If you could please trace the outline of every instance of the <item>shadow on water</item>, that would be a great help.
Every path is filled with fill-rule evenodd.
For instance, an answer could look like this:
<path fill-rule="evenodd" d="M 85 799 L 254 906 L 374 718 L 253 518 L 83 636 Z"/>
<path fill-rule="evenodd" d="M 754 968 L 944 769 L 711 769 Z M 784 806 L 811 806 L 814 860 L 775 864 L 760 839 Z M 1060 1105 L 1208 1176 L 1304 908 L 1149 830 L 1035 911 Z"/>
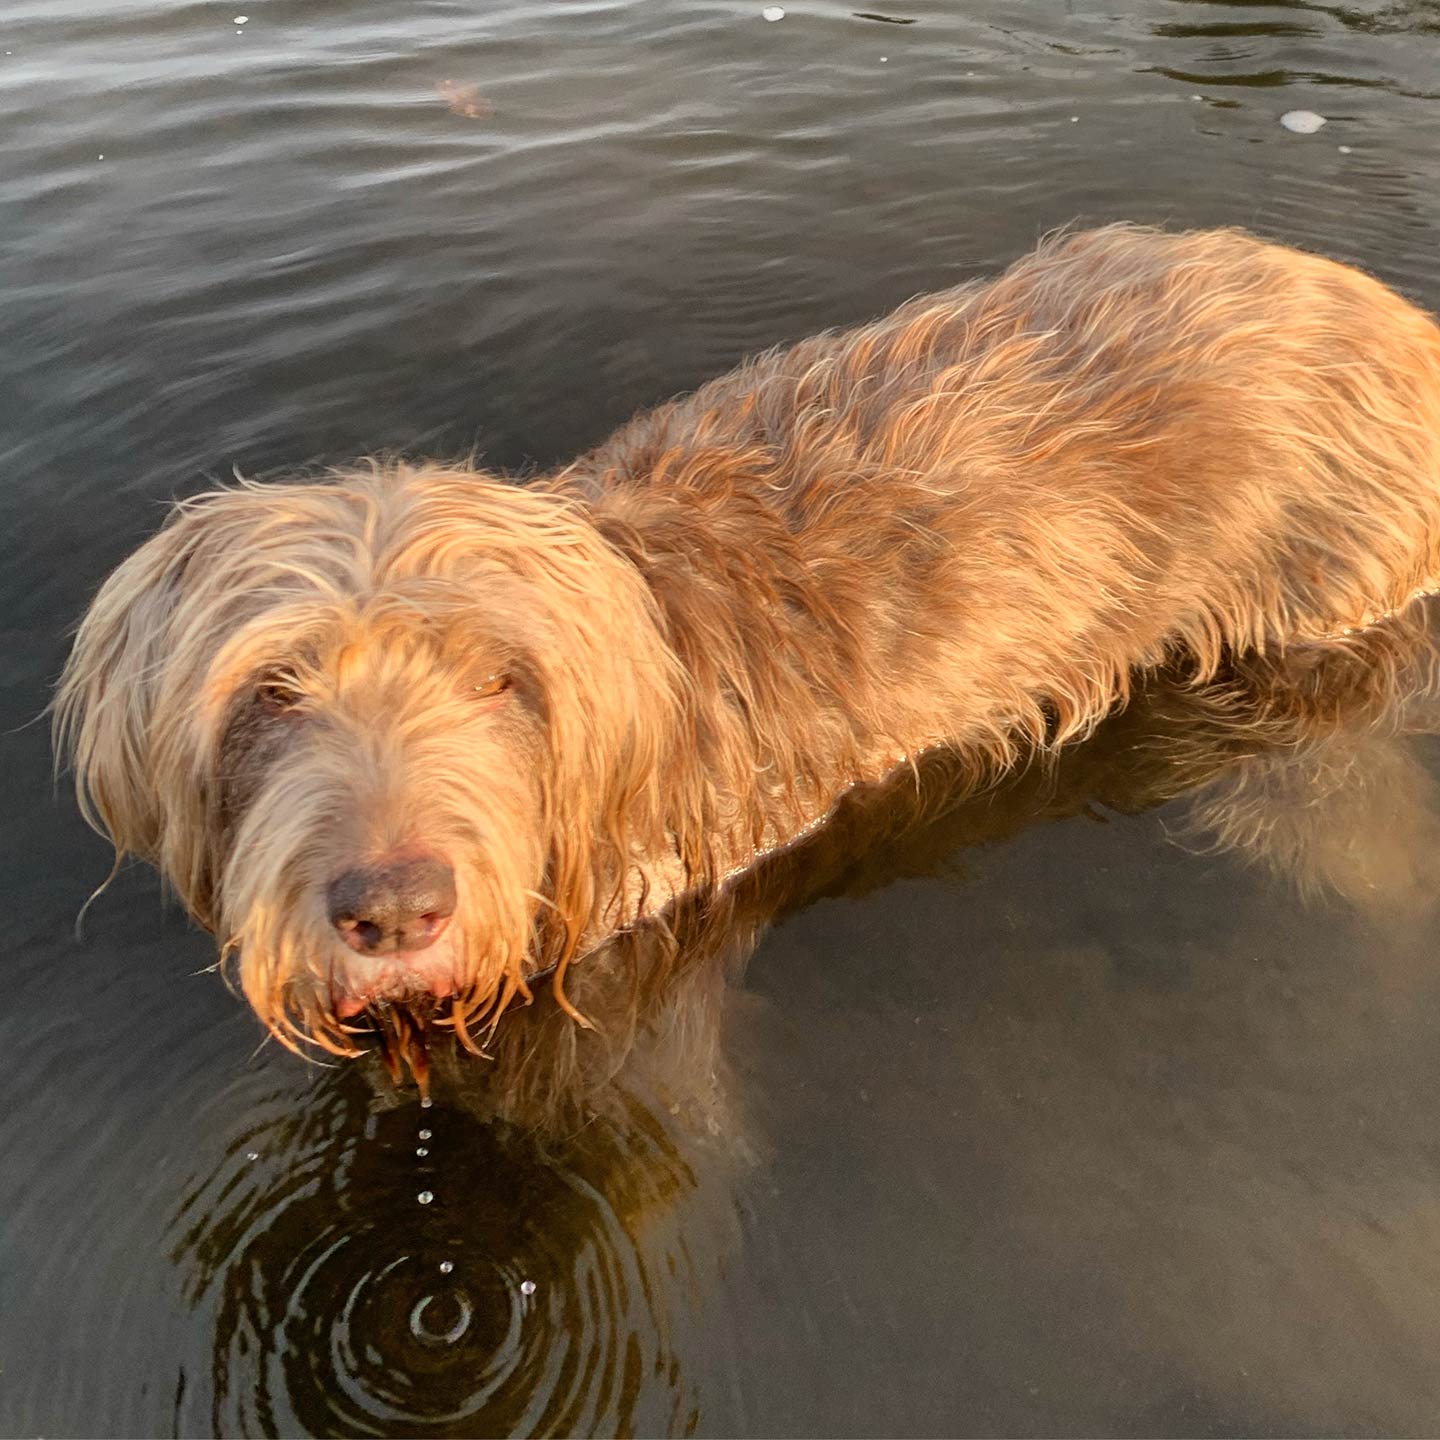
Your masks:
<path fill-rule="evenodd" d="M 1176 835 L 1185 844 L 1236 849 L 1308 892 L 1337 894 L 1391 924 L 1418 924 L 1435 901 L 1440 828 L 1434 784 L 1411 750 L 1414 733 L 1435 729 L 1436 651 L 1423 616 L 1382 627 L 1315 667 L 1259 667 L 1198 688 L 1177 675 L 1154 680 L 1087 742 L 978 790 L 957 756 L 936 754 L 886 784 L 852 792 L 823 829 L 744 876 L 723 904 L 693 902 L 670 917 L 672 945 L 652 931 L 623 936 L 575 972 L 574 997 L 602 1017 L 607 996 L 623 995 L 597 1065 L 577 1069 L 563 1056 L 555 1073 L 576 1091 L 544 1110 L 545 1132 L 496 1121 L 497 1100 L 484 1063 L 453 1056 L 437 1068 L 437 1100 L 425 1106 L 391 1087 L 377 1061 L 328 1072 L 300 1112 L 278 1101 L 232 1141 L 221 1168 L 191 1186 L 170 1229 L 188 1303 L 215 1315 L 208 1423 L 217 1433 L 425 1435 L 693 1433 L 702 1423 L 702 1396 L 690 1363 L 704 1339 L 702 1298 L 741 1233 L 735 1195 L 764 1136 L 736 1095 L 719 1047 L 723 994 L 763 929 L 823 897 L 858 896 L 902 880 L 955 870 L 964 854 L 1048 820 L 1138 813 L 1186 796 Z M 500 1026 L 501 1064 L 574 1032 L 544 997 Z M 177 1396 L 176 1431 L 196 1424 L 195 1399 Z"/>

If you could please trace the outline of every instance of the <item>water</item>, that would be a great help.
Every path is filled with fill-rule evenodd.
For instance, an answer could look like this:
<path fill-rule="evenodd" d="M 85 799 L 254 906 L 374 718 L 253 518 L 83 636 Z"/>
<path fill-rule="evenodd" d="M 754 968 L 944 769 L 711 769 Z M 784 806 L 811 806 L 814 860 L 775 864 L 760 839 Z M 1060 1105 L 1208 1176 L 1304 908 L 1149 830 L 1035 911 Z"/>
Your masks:
<path fill-rule="evenodd" d="M 454 1107 L 415 1108 L 377 1108 L 358 1070 L 307 1069 L 273 1048 L 211 974 L 211 948 L 132 870 L 93 908 L 83 945 L 69 928 L 107 859 L 51 785 L 40 710 L 85 597 L 176 495 L 217 476 L 318 463 L 385 448 L 545 465 L 750 352 L 994 268 L 1064 221 L 1236 223 L 1358 263 L 1440 309 L 1440 15 L 1432 4 L 908 3 L 887 22 L 804 2 L 767 24 L 757 3 L 199 2 L 8 0 L 0 17 L 0 422 L 7 938 L 0 1044 L 7 1084 L 0 1124 L 0 1431 L 6 1433 L 1431 1433 L 1440 1410 L 1439 1012 L 1429 917 L 1432 747 L 1384 748 L 1354 768 L 1310 835 L 1320 871 L 1353 892 L 1309 896 L 1193 835 L 1169 774 L 1132 755 L 1155 718 L 1077 763 L 1057 802 L 1021 787 L 897 845 L 857 839 L 818 867 L 757 954 L 727 1022 L 728 1119 L 698 1136 L 660 1105 L 593 1129 L 560 1154 L 481 1126 Z M 1308 136 L 1279 124 L 1294 109 L 1327 118 Z"/>

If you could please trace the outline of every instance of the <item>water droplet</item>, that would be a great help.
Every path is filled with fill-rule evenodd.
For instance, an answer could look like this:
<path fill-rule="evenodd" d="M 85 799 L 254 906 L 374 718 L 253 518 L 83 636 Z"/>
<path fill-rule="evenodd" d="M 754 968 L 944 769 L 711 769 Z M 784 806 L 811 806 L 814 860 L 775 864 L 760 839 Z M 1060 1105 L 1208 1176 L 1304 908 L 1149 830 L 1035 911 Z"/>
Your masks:
<path fill-rule="evenodd" d="M 536 1292 L 537 1286 L 533 1280 L 527 1279 L 522 1281 L 519 1288 L 522 1294 L 526 1296 L 531 1296 Z"/>
<path fill-rule="evenodd" d="M 432 1138 L 432 1131 L 427 1128 L 421 1128 L 418 1133 L 418 1138 L 423 1141 L 427 1141 Z"/>
<path fill-rule="evenodd" d="M 242 26 L 248 22 L 249 16 L 242 14 L 234 16 L 233 23 L 238 26 Z"/>
<path fill-rule="evenodd" d="M 1280 124 L 1285 128 L 1295 133 L 1304 134 L 1314 133 L 1327 123 L 1326 118 L 1312 111 L 1304 110 L 1294 110 L 1284 113 L 1280 118 Z"/>
<path fill-rule="evenodd" d="M 432 1107 L 434 1103 L 432 1097 L 426 1096 L 420 1100 L 420 1105 L 422 1109 L 428 1109 Z"/>
<path fill-rule="evenodd" d="M 427 1190 L 419 1193 L 417 1197 L 419 1203 L 423 1205 L 431 1204 L 434 1198 L 433 1193 Z"/>
<path fill-rule="evenodd" d="M 1338 152 L 1342 154 L 1348 154 L 1352 153 L 1352 147 L 1345 145 L 1340 145 L 1338 148 Z"/>
<path fill-rule="evenodd" d="M 786 13 L 783 7 L 776 5 L 763 7 L 762 12 L 763 17 L 766 21 L 773 22 L 779 21 L 784 18 Z"/>
<path fill-rule="evenodd" d="M 453 1262 L 447 1260 L 440 1262 L 439 1267 L 440 1273 L 444 1274 L 448 1274 L 452 1272 L 454 1268 Z"/>
<path fill-rule="evenodd" d="M 428 1147 L 422 1146 L 416 1148 L 415 1154 L 419 1157 L 424 1157 L 429 1154 Z"/>
<path fill-rule="evenodd" d="M 247 1159 L 252 1162 L 259 1160 L 259 1152 L 251 1151 L 247 1153 Z"/>

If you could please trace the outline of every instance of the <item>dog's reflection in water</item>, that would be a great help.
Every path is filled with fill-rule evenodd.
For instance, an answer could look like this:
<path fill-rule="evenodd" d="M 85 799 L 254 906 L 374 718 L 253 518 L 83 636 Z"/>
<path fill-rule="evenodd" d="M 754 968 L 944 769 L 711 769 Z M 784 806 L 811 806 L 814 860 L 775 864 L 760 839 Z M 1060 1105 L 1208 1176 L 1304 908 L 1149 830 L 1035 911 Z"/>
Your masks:
<path fill-rule="evenodd" d="M 1432 632 L 1440 621 L 1440 600 L 1428 600 L 1353 636 L 1346 648 L 1298 649 L 1274 660 L 1247 659 L 1203 687 L 1190 684 L 1183 669 L 1151 677 L 1128 706 L 1053 763 L 1037 759 L 991 783 L 960 754 L 934 751 L 880 785 L 856 787 L 844 797 L 823 827 L 740 876 L 721 896 L 687 896 L 657 923 L 617 937 L 571 970 L 566 989 L 595 1029 L 584 1032 L 536 986 L 537 1004 L 512 1009 L 489 1037 L 490 1066 L 456 1051 L 438 1056 L 440 1092 L 463 1093 L 471 1110 L 555 1134 L 582 1124 L 606 1104 L 618 1078 L 639 1073 L 670 1109 L 690 1113 L 713 1131 L 729 1128 L 719 1032 L 727 984 L 738 976 L 765 927 L 822 897 L 861 894 L 898 879 L 941 873 L 967 848 L 1001 840 L 1039 822 L 1106 810 L 1134 815 L 1183 798 L 1166 822 L 1182 846 L 1235 852 L 1311 897 L 1325 893 L 1361 905 L 1383 920 L 1419 915 L 1440 892 L 1434 782 L 1417 752 L 1417 737 L 1440 730 L 1440 656 Z"/>
<path fill-rule="evenodd" d="M 489 1038 L 493 1064 L 461 1052 L 435 1054 L 431 1106 L 391 1084 L 378 1060 L 328 1073 L 302 1112 L 284 1100 L 236 1141 L 224 1170 L 196 1185 L 177 1221 L 177 1255 L 195 1299 L 216 1311 L 212 1426 L 221 1433 L 689 1433 L 699 1422 L 699 1401 L 684 1361 L 704 1339 L 694 1306 L 714 1257 L 734 1245 L 733 1184 L 756 1139 L 724 1070 L 724 998 L 765 926 L 823 896 L 858 895 L 900 878 L 937 874 L 970 846 L 999 841 L 1043 819 L 1140 812 L 1186 796 L 1172 816 L 1181 844 L 1235 849 L 1305 892 L 1335 894 L 1387 918 L 1425 914 L 1437 891 L 1435 786 L 1415 747 L 1433 724 L 1434 653 L 1421 611 L 1358 635 L 1351 649 L 1309 670 L 1303 654 L 1193 687 L 1180 675 L 1156 678 L 1087 742 L 988 787 L 951 755 L 933 754 L 887 784 L 850 793 L 824 828 L 738 879 L 721 899 L 689 898 L 657 925 L 621 936 L 570 972 L 569 997 L 596 1027 L 582 1032 L 539 987 L 534 1005 L 509 1013 Z M 264 1183 L 247 1157 L 262 1149 L 287 1167 Z"/>

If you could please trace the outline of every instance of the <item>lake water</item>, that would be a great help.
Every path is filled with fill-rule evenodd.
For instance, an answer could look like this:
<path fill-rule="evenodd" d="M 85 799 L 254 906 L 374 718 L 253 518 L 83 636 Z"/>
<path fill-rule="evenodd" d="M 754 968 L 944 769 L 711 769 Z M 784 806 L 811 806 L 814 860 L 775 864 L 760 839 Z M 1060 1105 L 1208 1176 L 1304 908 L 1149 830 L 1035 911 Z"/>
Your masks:
<path fill-rule="evenodd" d="M 140 868 L 123 873 L 73 940 L 74 915 L 107 871 L 107 853 L 52 787 L 42 710 L 71 626 L 106 570 L 159 521 L 161 501 L 215 479 L 397 448 L 543 466 L 752 351 L 999 267 L 1059 223 L 1125 218 L 1184 226 L 1233 223 L 1355 262 L 1440 310 L 1440 11 L 1431 0 L 1253 5 L 1192 0 L 914 0 L 884 19 L 805 0 L 771 23 L 749 0 L 304 0 L 6 0 L 0 15 L 0 498 L 6 944 L 0 1023 L 0 1432 L 7 1434 L 1180 1434 L 1433 1433 L 1440 1424 L 1440 1008 L 1430 741 L 1343 736 L 1320 786 L 1232 793 L 1258 843 L 1303 833 L 1304 888 L 1213 844 L 1180 790 L 1214 759 L 1174 697 L 1122 721 L 1046 788 L 1010 788 L 897 843 L 878 821 L 814 867 L 756 953 L 726 1018 L 726 1111 L 701 1133 L 637 1100 L 627 1119 L 548 1152 L 447 1105 L 377 1107 L 359 1070 L 308 1068 L 270 1044 L 212 973 L 212 951 Z M 1294 108 L 1328 117 L 1308 136 L 1280 126 Z"/>

